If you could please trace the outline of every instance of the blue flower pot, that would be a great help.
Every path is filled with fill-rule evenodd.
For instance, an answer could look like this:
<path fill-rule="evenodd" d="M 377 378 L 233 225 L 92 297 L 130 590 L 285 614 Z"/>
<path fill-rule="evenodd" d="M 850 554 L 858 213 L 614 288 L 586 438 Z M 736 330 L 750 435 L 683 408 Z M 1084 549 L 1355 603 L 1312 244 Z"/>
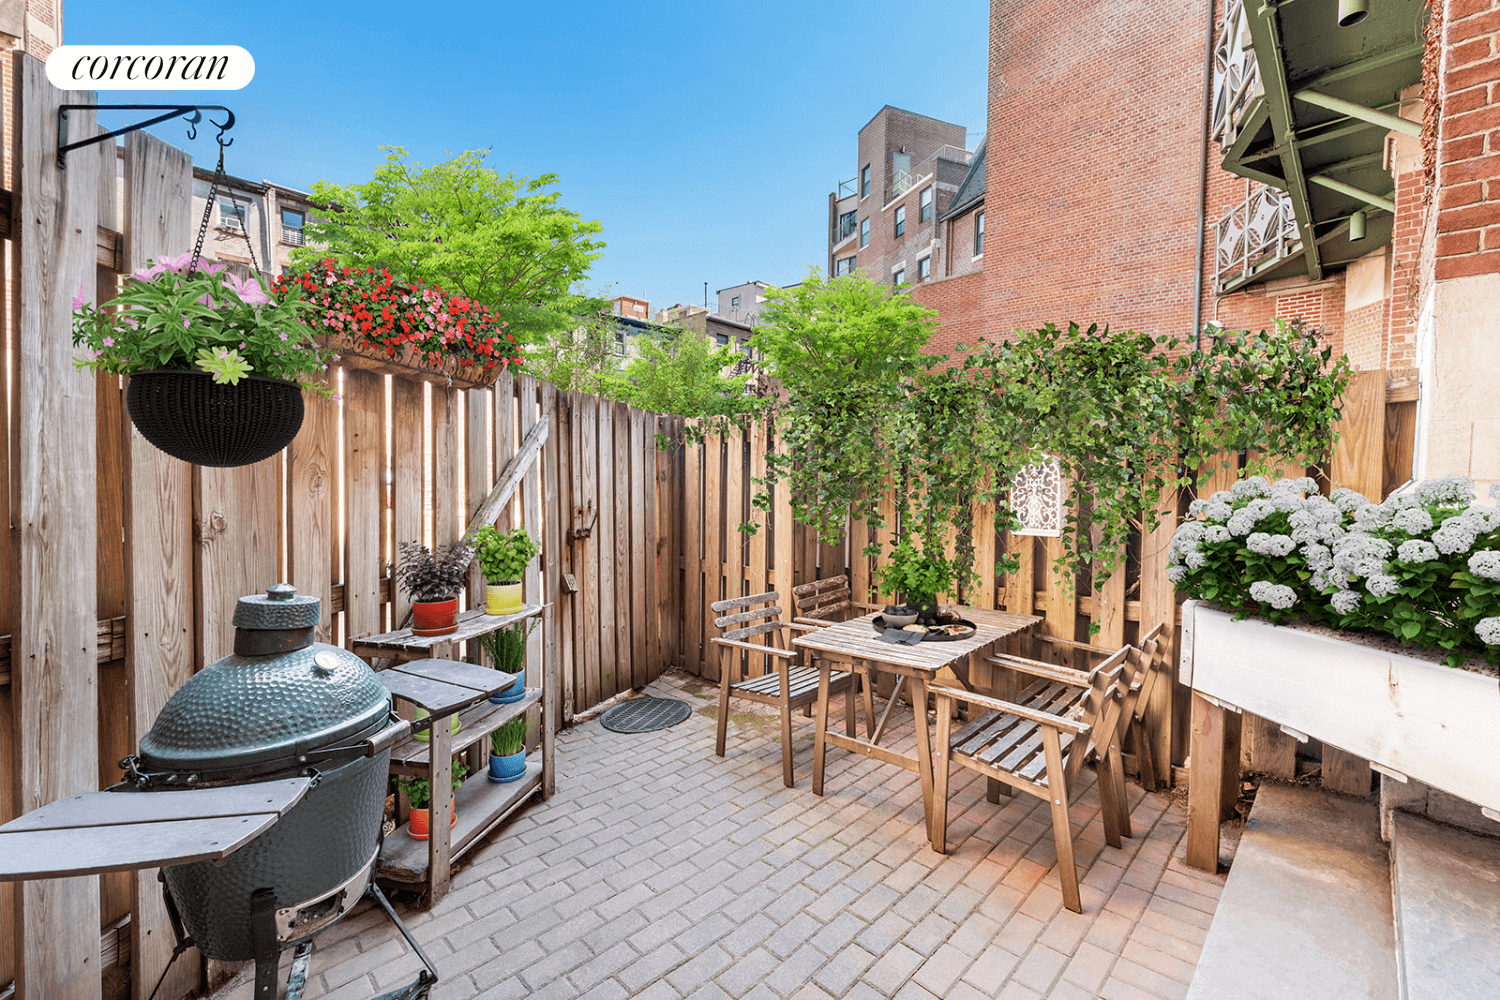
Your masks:
<path fill-rule="evenodd" d="M 491 754 L 489 758 L 489 781 L 497 783 L 508 783 L 519 779 L 525 775 L 525 749 L 514 754 L 502 757 Z"/>
<path fill-rule="evenodd" d="M 508 688 L 503 688 L 489 697 L 488 702 L 495 704 L 504 704 L 513 703 L 522 699 L 525 695 L 524 673 L 517 673 L 512 676 L 512 685 Z"/>

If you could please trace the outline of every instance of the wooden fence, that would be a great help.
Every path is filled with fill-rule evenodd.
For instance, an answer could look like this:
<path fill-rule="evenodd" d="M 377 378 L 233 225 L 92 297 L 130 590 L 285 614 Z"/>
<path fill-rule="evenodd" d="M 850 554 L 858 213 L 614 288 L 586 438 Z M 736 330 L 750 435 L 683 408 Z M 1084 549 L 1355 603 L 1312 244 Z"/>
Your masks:
<path fill-rule="evenodd" d="M 677 655 L 674 463 L 658 460 L 658 435 L 671 436 L 681 421 L 506 374 L 490 389 L 466 391 L 349 368 L 328 372 L 337 400 L 308 394 L 304 427 L 286 452 L 248 468 L 190 467 L 145 443 L 124 413 L 123 380 L 75 372 L 70 337 L 71 297 L 81 287 L 102 303 L 111 297 L 121 274 L 191 246 L 197 219 L 190 218 L 192 172 L 190 155 L 139 131 L 126 137 L 121 200 L 113 142 L 71 152 L 65 170 L 56 166 L 57 106 L 89 97 L 58 92 L 45 81 L 41 62 L 17 57 L 16 191 L 7 194 L 11 308 L 5 328 L 13 360 L 0 395 L 0 456 L 9 475 L 0 513 L 11 527 L 0 539 L 0 822 L 58 798 L 115 784 L 118 760 L 133 751 L 168 697 L 199 668 L 231 652 L 234 602 L 283 579 L 323 601 L 319 640 L 337 643 L 400 626 L 409 604 L 390 584 L 397 543 L 408 538 L 445 544 L 459 535 L 534 425 L 547 421 L 547 443 L 497 523 L 526 526 L 543 548 L 524 580 L 528 599 L 549 605 L 527 653 L 528 683 L 554 686 L 549 725 L 656 677 Z M 0 885 L 0 993 L 15 978 L 22 998 L 148 995 L 174 943 L 153 871 L 57 881 Z M 201 985 L 202 964 L 184 958 L 159 996 L 172 1000 Z M 100 970 L 103 929 L 130 966 Z M 92 115 L 74 110 L 69 117 L 70 140 L 96 133 Z M 466 604 L 482 600 L 476 569 Z"/>

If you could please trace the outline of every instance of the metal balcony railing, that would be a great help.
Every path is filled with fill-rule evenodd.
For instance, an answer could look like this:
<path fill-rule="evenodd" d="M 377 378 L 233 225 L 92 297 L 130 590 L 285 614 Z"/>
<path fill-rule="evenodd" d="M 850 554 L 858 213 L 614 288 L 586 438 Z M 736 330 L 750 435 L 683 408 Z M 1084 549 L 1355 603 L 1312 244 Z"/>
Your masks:
<path fill-rule="evenodd" d="M 1225 19 L 1214 54 L 1214 80 L 1211 137 L 1223 147 L 1231 145 L 1238 136 L 1238 126 L 1249 103 L 1264 93 L 1257 59 L 1252 45 L 1245 0 L 1228 0 Z"/>
<path fill-rule="evenodd" d="M 893 171 L 892 188 L 892 197 L 898 197 L 908 191 L 912 185 L 913 177 L 910 171 L 897 169 Z"/>
<path fill-rule="evenodd" d="M 1233 208 L 1216 223 L 1215 231 L 1217 284 L 1221 293 L 1231 284 L 1244 281 L 1264 267 L 1303 251 L 1290 195 L 1278 189 L 1256 184 L 1243 202 Z"/>
<path fill-rule="evenodd" d="M 839 182 L 838 187 L 838 198 L 842 198 L 854 196 L 858 194 L 858 177 Z"/>
<path fill-rule="evenodd" d="M 304 233 L 303 229 L 294 227 L 282 226 L 281 238 L 283 243 L 295 246 L 300 246 L 304 245 Z"/>

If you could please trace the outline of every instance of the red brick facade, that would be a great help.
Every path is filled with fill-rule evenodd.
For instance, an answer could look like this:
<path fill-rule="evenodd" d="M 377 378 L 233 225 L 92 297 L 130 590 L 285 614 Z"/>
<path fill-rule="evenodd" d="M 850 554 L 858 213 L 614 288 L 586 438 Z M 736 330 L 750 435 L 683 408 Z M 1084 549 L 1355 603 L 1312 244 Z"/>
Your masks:
<path fill-rule="evenodd" d="M 1500 0 L 1452 0 L 1447 5 L 1443 28 L 1442 111 L 1439 125 L 1437 159 L 1439 194 L 1437 217 L 1435 279 L 1500 272 Z"/>

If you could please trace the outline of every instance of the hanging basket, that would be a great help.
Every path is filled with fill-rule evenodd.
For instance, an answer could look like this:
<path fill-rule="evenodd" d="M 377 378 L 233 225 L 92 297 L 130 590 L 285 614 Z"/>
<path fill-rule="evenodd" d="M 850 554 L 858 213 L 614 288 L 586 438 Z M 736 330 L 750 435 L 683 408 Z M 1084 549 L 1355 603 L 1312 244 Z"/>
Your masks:
<path fill-rule="evenodd" d="M 147 440 L 165 453 L 189 463 L 211 467 L 233 467 L 253 464 L 276 454 L 292 441 L 302 424 L 304 409 L 301 387 L 292 382 L 250 375 L 234 385 L 215 383 L 210 373 L 186 370 L 154 370 L 131 375 L 126 395 L 126 405 L 133 424 Z"/>
<path fill-rule="evenodd" d="M 425 381 L 441 386 L 467 389 L 488 387 L 496 381 L 504 368 L 498 365 L 487 371 L 476 365 L 463 365 L 458 357 L 450 356 L 442 357 L 437 364 L 429 363 L 425 354 L 408 345 L 393 356 L 382 346 L 367 343 L 361 338 L 340 333 L 317 336 L 318 342 L 338 353 L 338 364 L 345 367 Z"/>

